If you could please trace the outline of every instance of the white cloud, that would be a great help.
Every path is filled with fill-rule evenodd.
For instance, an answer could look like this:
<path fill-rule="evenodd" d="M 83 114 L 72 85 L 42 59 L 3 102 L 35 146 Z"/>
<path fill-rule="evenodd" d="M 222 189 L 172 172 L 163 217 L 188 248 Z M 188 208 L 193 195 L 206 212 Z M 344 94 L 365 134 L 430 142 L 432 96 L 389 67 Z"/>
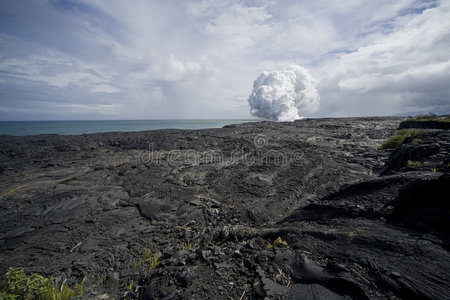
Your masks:
<path fill-rule="evenodd" d="M 114 93 L 119 92 L 119 89 L 116 88 L 108 84 L 98 84 L 100 85 L 96 85 L 91 88 L 90 91 L 94 93 Z"/>
<path fill-rule="evenodd" d="M 58 104 L 53 104 L 55 107 L 60 108 L 71 110 L 76 113 L 90 113 L 94 112 L 103 115 L 114 115 L 120 107 L 120 105 L 118 104 L 100 104 L 86 105 L 75 103 L 56 103 Z"/>
<path fill-rule="evenodd" d="M 54 53 L 45 55 L 31 55 L 25 59 L 19 59 L 15 58 L 7 59 L 0 63 L 0 69 L 10 75 L 15 77 L 32 81 L 40 81 L 54 87 L 63 88 L 72 85 L 76 85 L 80 87 L 87 88 L 96 87 L 100 85 L 105 85 L 109 81 L 96 74 L 95 66 L 83 66 L 71 59 L 62 55 L 55 55 Z"/>
<path fill-rule="evenodd" d="M 398 17 L 392 21 L 392 31 L 372 41 L 354 52 L 340 56 L 335 63 L 323 67 L 323 81 L 321 86 L 324 101 L 328 98 L 340 102 L 340 110 L 332 109 L 339 115 L 345 114 L 345 108 L 353 107 L 359 110 L 371 99 L 378 97 L 376 101 L 377 105 L 370 104 L 364 114 L 390 114 L 408 111 L 410 105 L 419 110 L 432 110 L 440 107 L 444 108 L 450 106 L 450 89 L 445 82 L 450 82 L 450 19 L 450 8 L 448 2 L 436 7 L 425 10 L 419 14 L 414 14 Z"/>

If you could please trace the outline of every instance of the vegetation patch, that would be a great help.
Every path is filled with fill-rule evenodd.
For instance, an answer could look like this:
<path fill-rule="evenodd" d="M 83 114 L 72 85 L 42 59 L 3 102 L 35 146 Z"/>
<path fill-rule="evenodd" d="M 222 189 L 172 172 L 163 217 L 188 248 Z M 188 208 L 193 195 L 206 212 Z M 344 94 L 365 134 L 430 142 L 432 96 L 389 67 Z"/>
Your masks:
<path fill-rule="evenodd" d="M 129 284 L 126 289 L 128 290 L 126 291 L 131 291 L 134 285 L 134 281 L 133 278 Z"/>
<path fill-rule="evenodd" d="M 195 245 L 188 240 L 188 242 L 186 244 L 186 248 L 189 250 L 193 251 L 195 249 Z"/>
<path fill-rule="evenodd" d="M 284 247 L 288 246 L 288 243 L 285 241 L 280 238 L 282 237 L 279 237 L 272 242 L 274 243 L 268 243 L 266 247 L 268 250 L 272 249 L 276 247 Z"/>
<path fill-rule="evenodd" d="M 415 121 L 424 122 L 428 121 L 441 122 L 450 122 L 450 116 L 443 116 L 429 115 L 425 115 L 423 116 L 419 116 L 411 118 L 410 118 L 406 121 Z"/>
<path fill-rule="evenodd" d="M 416 161 L 408 160 L 407 163 L 407 167 L 409 168 L 416 169 L 421 167 L 422 166 L 422 162 L 418 161 Z"/>
<path fill-rule="evenodd" d="M 140 268 L 144 266 L 147 266 L 150 272 L 154 270 L 160 263 L 159 259 L 162 255 L 160 251 L 154 254 L 149 250 L 144 248 L 143 259 L 134 265 L 136 268 Z"/>
<path fill-rule="evenodd" d="M 6 299 L 11 300 L 20 299 L 29 300 L 33 299 L 42 300 L 67 300 L 79 295 L 83 295 L 83 283 L 85 279 L 80 283 L 76 284 L 75 290 L 71 289 L 64 281 L 60 288 L 55 287 L 55 281 L 53 277 L 48 278 L 36 273 L 28 275 L 24 272 L 23 268 L 9 268 L 5 275 L 5 281 L 0 292 L 0 299 Z"/>
<path fill-rule="evenodd" d="M 397 132 L 397 134 L 391 137 L 382 143 L 379 149 L 394 149 L 400 147 L 404 142 L 407 138 L 409 138 L 417 136 L 423 133 L 425 131 L 418 129 L 402 129 Z"/>

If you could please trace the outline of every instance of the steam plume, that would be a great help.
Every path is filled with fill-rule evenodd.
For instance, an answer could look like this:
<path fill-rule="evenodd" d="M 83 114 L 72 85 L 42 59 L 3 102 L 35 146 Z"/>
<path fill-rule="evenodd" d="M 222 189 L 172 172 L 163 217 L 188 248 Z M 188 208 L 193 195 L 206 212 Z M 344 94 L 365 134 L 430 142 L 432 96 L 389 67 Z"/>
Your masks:
<path fill-rule="evenodd" d="M 306 69 L 298 65 L 289 65 L 282 70 L 269 72 L 264 71 L 254 82 L 252 92 L 248 99 L 250 107 L 250 113 L 255 116 L 277 121 L 290 121 L 301 118 L 305 114 L 313 112 L 319 107 L 319 95 L 316 88 L 316 81 Z"/>

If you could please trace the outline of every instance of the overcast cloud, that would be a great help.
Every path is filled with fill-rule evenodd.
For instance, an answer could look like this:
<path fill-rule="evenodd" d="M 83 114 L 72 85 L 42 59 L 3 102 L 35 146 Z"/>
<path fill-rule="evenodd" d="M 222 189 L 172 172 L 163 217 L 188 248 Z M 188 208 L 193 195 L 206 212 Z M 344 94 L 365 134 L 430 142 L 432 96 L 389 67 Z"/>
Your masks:
<path fill-rule="evenodd" d="M 318 82 L 317 89 L 320 96 L 320 108 L 308 116 L 345 116 L 388 115 L 413 112 L 450 112 L 450 1 L 380 0 L 340 1 L 262 1 L 224 1 L 74 0 L 70 1 L 44 0 L 0 0 L 0 120 L 123 119 L 204 118 L 250 118 L 248 98 L 253 88 L 253 82 L 262 72 L 283 69 L 288 65 L 295 64 L 305 67 Z"/>

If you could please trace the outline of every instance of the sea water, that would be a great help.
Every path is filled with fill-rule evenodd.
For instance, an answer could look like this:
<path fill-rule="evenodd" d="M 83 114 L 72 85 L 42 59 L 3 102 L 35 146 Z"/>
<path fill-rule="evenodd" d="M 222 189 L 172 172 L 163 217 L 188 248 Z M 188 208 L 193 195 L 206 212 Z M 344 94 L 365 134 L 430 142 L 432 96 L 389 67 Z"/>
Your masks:
<path fill-rule="evenodd" d="M 139 131 L 163 129 L 192 129 L 219 128 L 227 125 L 258 121 L 254 119 L 224 119 L 220 120 L 115 120 L 77 121 L 0 121 L 0 135 L 13 135 L 20 136 L 27 135 L 50 134 L 73 135 L 106 132 L 120 132 Z"/>

